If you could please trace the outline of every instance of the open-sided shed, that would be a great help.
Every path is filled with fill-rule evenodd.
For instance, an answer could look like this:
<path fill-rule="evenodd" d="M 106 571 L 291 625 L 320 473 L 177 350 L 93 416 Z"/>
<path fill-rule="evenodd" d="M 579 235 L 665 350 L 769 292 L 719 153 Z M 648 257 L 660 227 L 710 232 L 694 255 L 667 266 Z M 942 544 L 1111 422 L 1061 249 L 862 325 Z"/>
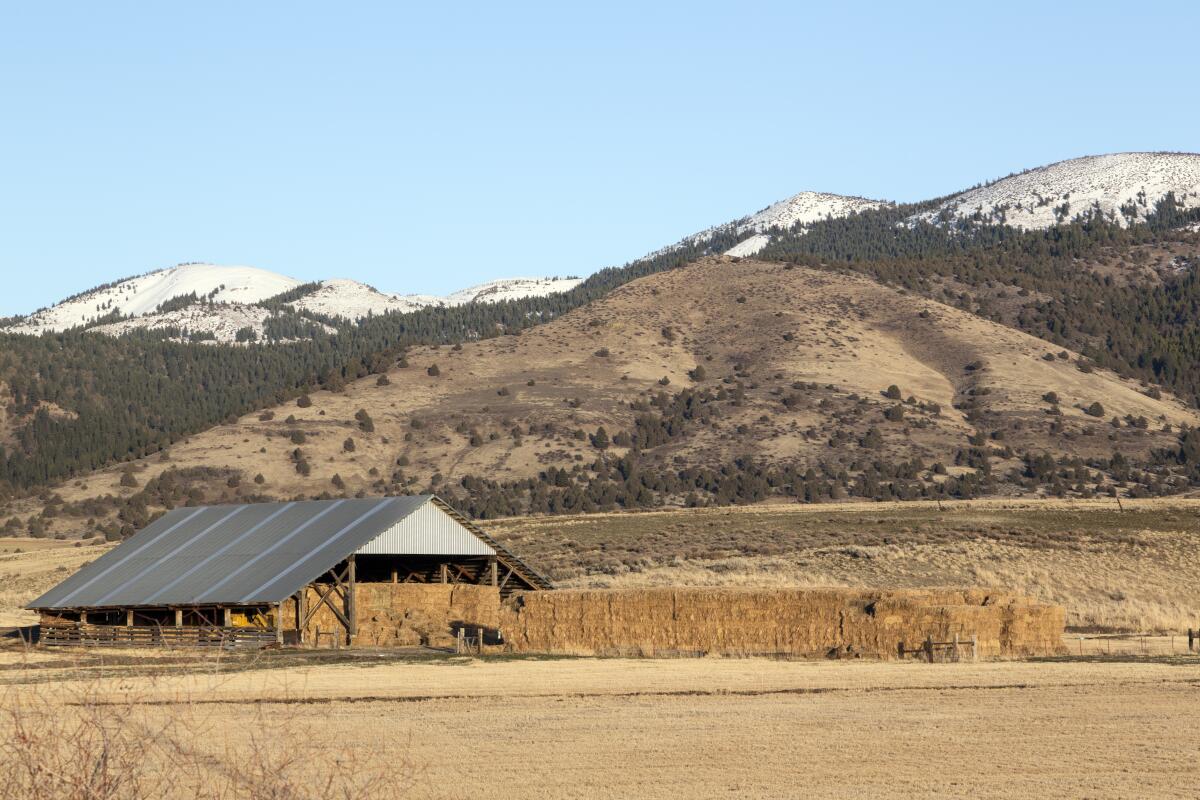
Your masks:
<path fill-rule="evenodd" d="M 359 622 L 355 605 L 355 587 L 361 583 L 431 583 L 494 586 L 501 597 L 517 590 L 551 589 L 551 583 L 435 495 L 178 508 L 169 512 L 28 605 L 42 614 L 44 643 L 282 643 L 288 630 L 301 642 L 309 619 L 324 607 L 343 625 L 345 639 L 353 644 Z"/>

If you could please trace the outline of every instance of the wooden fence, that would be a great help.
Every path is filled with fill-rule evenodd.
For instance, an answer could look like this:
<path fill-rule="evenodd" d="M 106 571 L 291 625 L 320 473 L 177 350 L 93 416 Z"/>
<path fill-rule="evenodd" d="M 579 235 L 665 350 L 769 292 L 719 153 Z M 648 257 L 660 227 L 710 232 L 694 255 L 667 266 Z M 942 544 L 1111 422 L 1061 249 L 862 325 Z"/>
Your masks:
<path fill-rule="evenodd" d="M 112 626 L 90 625 L 56 625 L 41 627 L 40 643 L 49 646 L 136 647 L 215 647 L 224 648 L 269 646 L 277 643 L 274 629 L 209 626 Z"/>
<path fill-rule="evenodd" d="M 932 664 L 936 660 L 959 662 L 964 660 L 964 651 L 969 648 L 969 660 L 978 662 L 978 640 L 977 635 L 973 635 L 968 639 L 961 639 L 956 633 L 952 641 L 940 642 L 927 638 L 916 647 L 908 648 L 903 640 L 899 642 L 897 650 L 898 654 L 901 659 L 914 655 L 923 658 Z"/>

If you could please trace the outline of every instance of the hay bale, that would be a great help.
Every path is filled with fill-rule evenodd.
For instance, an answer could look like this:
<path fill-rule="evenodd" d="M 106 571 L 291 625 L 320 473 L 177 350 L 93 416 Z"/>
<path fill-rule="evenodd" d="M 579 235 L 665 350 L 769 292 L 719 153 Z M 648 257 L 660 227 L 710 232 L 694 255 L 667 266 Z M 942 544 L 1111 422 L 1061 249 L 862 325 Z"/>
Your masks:
<path fill-rule="evenodd" d="M 658 587 L 638 589 L 531 592 L 519 594 L 500 611 L 500 624 L 510 650 L 582 654 L 630 654 L 653 655 L 688 654 L 822 656 L 833 654 L 893 658 L 901 641 L 914 648 L 927 638 L 942 642 L 978 637 L 980 656 L 1019 656 L 1057 652 L 1065 618 L 1061 608 L 1037 605 L 1018 595 L 981 589 L 937 589 L 897 590 Z"/>

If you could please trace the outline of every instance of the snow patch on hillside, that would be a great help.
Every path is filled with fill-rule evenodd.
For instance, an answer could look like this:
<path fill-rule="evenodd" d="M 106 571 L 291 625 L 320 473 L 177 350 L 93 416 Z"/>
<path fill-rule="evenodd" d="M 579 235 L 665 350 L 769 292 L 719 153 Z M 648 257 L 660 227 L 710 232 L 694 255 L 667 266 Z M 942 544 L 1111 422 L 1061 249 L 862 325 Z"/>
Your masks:
<path fill-rule="evenodd" d="M 1030 170 L 954 196 L 934 210 L 911 218 L 937 224 L 957 220 L 976 220 L 986 223 L 1004 223 L 1024 229 L 1042 229 L 1075 219 L 1096 208 L 1123 227 L 1141 221 L 1168 192 L 1174 192 L 1176 201 L 1186 207 L 1200 206 L 1200 155 L 1179 153 L 1120 153 L 1073 159 Z"/>
<path fill-rule="evenodd" d="M 303 313 L 307 311 L 328 316 L 359 320 L 370 316 L 394 312 L 405 313 L 441 303 L 441 298 L 423 295 L 400 295 L 384 293 L 367 284 L 347 279 L 333 279 L 322 282 L 320 289 L 288 305 Z"/>
<path fill-rule="evenodd" d="M 461 305 L 473 302 L 498 302 L 533 297 L 542 297 L 566 292 L 574 288 L 582 282 L 582 278 L 555 278 L 513 278 L 492 281 L 463 289 L 446 296 L 443 301 L 448 305 Z"/>
<path fill-rule="evenodd" d="M 737 257 L 747 257 L 755 254 L 759 252 L 769 244 L 771 237 L 766 234 L 756 234 L 742 241 L 725 251 L 725 255 Z"/>

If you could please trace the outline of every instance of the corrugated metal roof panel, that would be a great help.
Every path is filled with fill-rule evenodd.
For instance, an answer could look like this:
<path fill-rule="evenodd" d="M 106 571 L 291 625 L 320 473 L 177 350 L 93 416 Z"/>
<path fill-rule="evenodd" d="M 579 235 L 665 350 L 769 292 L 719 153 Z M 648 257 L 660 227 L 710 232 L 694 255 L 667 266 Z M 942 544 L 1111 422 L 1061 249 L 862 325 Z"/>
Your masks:
<path fill-rule="evenodd" d="M 184 508 L 174 510 L 31 603 L 30 608 L 161 606 L 221 603 L 279 602 L 426 503 L 431 496 L 422 496 Z"/>
<path fill-rule="evenodd" d="M 433 503 L 426 503 L 356 551 L 360 554 L 493 556 L 497 551 Z"/>

